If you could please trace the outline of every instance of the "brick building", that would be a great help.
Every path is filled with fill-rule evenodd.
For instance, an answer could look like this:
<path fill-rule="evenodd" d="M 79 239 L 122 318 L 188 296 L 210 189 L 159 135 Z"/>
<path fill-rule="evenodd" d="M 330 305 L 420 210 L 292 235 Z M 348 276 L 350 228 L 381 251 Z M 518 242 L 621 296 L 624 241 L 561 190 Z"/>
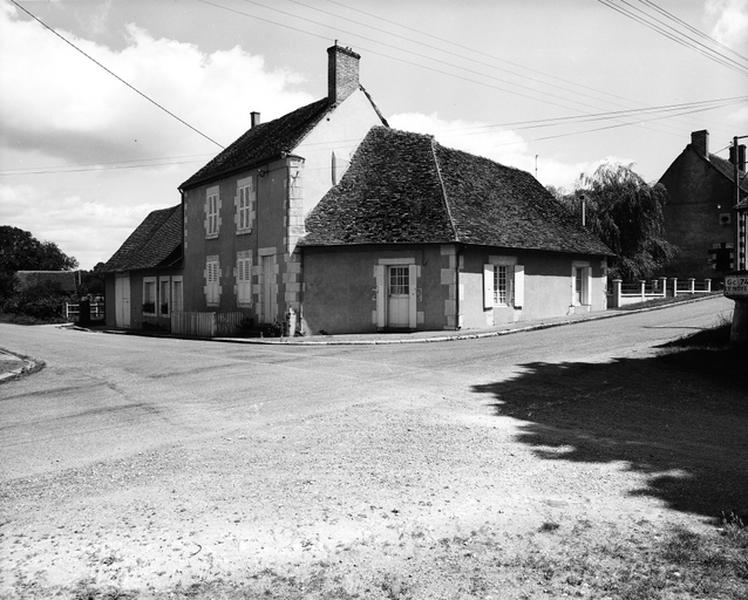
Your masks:
<path fill-rule="evenodd" d="M 724 274 L 737 268 L 738 260 L 745 266 L 745 211 L 736 211 L 736 199 L 734 169 L 734 161 L 738 161 L 741 198 L 748 194 L 748 182 L 745 178 L 745 146 L 739 146 L 737 153 L 732 151 L 729 161 L 709 152 L 709 133 L 705 130 L 692 132 L 691 141 L 668 168 L 659 180 L 668 190 L 668 201 L 664 209 L 666 239 L 679 248 L 679 254 L 668 268 L 668 274 L 682 278 L 722 278 Z M 738 240 L 743 241 L 738 248 Z"/>

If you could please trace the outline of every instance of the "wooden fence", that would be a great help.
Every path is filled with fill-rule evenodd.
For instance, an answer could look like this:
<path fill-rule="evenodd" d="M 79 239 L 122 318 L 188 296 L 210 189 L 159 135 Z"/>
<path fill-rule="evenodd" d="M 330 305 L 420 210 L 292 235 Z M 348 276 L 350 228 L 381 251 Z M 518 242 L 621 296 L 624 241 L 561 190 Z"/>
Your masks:
<path fill-rule="evenodd" d="M 236 335 L 239 331 L 241 321 L 246 317 L 246 313 L 238 312 L 194 312 L 190 311 L 178 312 L 172 311 L 171 316 L 171 333 L 191 337 L 211 337 Z"/>
<path fill-rule="evenodd" d="M 675 297 L 681 295 L 711 293 L 711 279 L 699 280 L 692 278 L 683 279 L 663 277 L 655 280 L 643 280 L 633 283 L 625 283 L 618 279 L 612 281 L 613 287 L 608 294 L 608 308 L 616 308 L 630 304 L 645 302 L 669 296 Z"/>
<path fill-rule="evenodd" d="M 64 307 L 64 315 L 66 320 L 72 322 L 78 322 L 80 315 L 80 307 L 79 303 L 73 303 L 65 302 Z M 104 302 L 90 302 L 90 320 L 104 321 L 105 317 L 105 306 Z"/>

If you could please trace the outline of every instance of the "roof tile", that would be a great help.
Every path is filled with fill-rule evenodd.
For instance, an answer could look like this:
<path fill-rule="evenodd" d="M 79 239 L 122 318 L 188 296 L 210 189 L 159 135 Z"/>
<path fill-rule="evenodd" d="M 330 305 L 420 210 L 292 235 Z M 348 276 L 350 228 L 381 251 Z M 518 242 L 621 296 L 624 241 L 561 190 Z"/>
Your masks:
<path fill-rule="evenodd" d="M 579 226 L 573 216 L 529 173 L 501 165 L 490 160 L 436 144 L 431 136 L 375 127 L 368 134 L 354 156 L 350 167 L 337 186 L 331 189 L 306 219 L 308 233 L 302 244 L 312 246 L 395 243 L 441 243 L 450 242 L 511 248 L 607 255 L 612 253 L 600 240 Z"/>

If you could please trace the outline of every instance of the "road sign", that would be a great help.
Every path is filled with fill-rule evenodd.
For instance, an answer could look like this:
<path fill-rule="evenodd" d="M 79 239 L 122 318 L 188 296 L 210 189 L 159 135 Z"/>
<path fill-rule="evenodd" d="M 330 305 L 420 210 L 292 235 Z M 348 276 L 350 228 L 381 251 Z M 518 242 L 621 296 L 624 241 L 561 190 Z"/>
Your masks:
<path fill-rule="evenodd" d="M 743 274 L 731 275 L 727 275 L 725 278 L 725 290 L 724 292 L 726 297 L 734 299 L 748 299 L 748 273 L 741 273 Z"/>

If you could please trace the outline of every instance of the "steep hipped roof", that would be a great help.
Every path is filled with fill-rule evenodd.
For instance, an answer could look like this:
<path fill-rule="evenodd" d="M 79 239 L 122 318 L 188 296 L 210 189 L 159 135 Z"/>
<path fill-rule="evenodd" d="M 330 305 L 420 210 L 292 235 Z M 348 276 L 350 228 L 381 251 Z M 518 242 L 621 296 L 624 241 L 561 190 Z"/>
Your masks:
<path fill-rule="evenodd" d="M 275 120 L 259 124 L 248 130 L 181 185 L 179 189 L 185 189 L 199 185 L 234 172 L 281 156 L 283 152 L 290 152 L 333 106 L 326 97 L 293 111 Z"/>
<path fill-rule="evenodd" d="M 134 270 L 168 266 L 179 257 L 177 252 L 180 248 L 182 243 L 182 231 L 183 225 L 182 208 L 181 204 L 176 206 L 151 212 L 115 253 L 105 264 L 102 270 L 109 272 Z"/>
<path fill-rule="evenodd" d="M 396 243 L 445 243 L 449 242 L 522 249 L 605 255 L 613 254 L 600 240 L 579 226 L 573 216 L 561 205 L 529 173 L 501 165 L 490 160 L 438 145 L 432 137 L 374 126 L 361 144 L 341 182 L 329 191 L 306 220 L 307 235 L 302 243 L 308 246 Z"/>

